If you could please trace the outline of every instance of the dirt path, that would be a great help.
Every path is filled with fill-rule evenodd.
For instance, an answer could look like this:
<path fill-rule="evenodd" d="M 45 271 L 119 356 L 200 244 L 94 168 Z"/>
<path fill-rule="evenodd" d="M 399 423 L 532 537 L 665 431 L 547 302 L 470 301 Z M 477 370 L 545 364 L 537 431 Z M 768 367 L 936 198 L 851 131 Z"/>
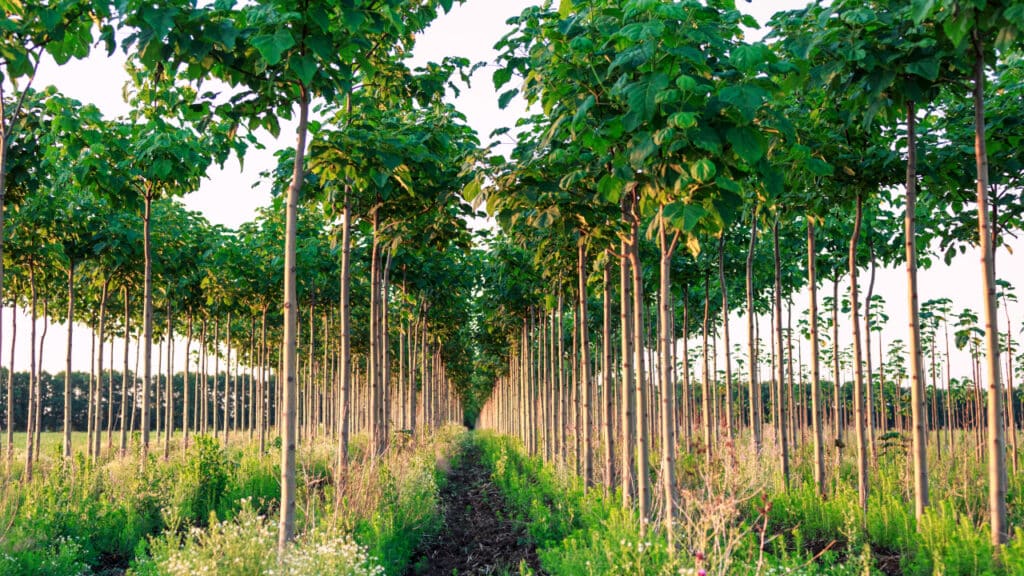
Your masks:
<path fill-rule="evenodd" d="M 534 546 L 525 528 L 521 523 L 508 519 L 508 512 L 504 499 L 496 486 L 490 481 L 489 472 L 482 463 L 479 446 L 470 443 L 459 462 L 449 475 L 447 485 L 440 491 L 443 525 L 438 535 L 426 539 L 422 542 L 409 572 L 410 576 L 451 576 L 520 574 L 520 566 L 529 567 L 533 574 L 542 574 Z"/>

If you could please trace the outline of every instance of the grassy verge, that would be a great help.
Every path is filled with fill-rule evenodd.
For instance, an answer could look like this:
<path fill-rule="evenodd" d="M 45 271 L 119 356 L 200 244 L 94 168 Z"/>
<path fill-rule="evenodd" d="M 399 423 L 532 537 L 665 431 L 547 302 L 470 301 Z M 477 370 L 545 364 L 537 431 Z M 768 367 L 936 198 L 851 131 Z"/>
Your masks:
<path fill-rule="evenodd" d="M 729 454 L 710 472 L 689 458 L 679 459 L 678 517 L 674 525 L 676 536 L 671 552 L 658 524 L 642 528 L 635 512 L 622 506 L 621 493 L 606 494 L 601 487 L 585 490 L 577 477 L 526 455 L 517 441 L 485 432 L 475 435 L 494 480 L 510 503 L 515 515 L 528 524 L 544 570 L 554 575 L 629 574 L 780 574 L 848 576 L 875 574 L 1024 576 L 1024 533 L 1000 550 L 1000 561 L 996 564 L 986 527 L 977 520 L 983 512 L 975 503 L 981 488 L 965 489 L 960 479 L 975 477 L 963 462 L 946 458 L 954 472 L 934 465 L 933 501 L 919 527 L 914 519 L 913 504 L 905 489 L 906 462 L 898 459 L 881 463 L 872 473 L 872 495 L 866 517 L 860 511 L 856 492 L 841 474 L 830 498 L 822 501 L 798 465 L 792 489 L 784 491 L 771 469 L 771 455 Z"/>
<path fill-rule="evenodd" d="M 275 450 L 261 455 L 249 443 L 234 443 L 225 448 L 214 438 L 198 438 L 185 454 L 178 452 L 166 461 L 153 454 L 144 460 L 138 453 L 92 463 L 79 456 L 71 460 L 45 457 L 31 483 L 8 480 L 0 489 L 0 573 L 10 576 L 44 574 L 59 576 L 133 573 L 143 575 L 172 574 L 403 574 L 420 537 L 439 528 L 438 488 L 450 460 L 466 434 L 455 426 L 395 448 L 375 464 L 353 462 L 342 485 L 336 487 L 332 468 L 336 447 L 328 440 L 301 446 L 298 461 L 297 543 L 279 564 L 276 554 L 276 526 L 279 491 L 279 456 Z"/>

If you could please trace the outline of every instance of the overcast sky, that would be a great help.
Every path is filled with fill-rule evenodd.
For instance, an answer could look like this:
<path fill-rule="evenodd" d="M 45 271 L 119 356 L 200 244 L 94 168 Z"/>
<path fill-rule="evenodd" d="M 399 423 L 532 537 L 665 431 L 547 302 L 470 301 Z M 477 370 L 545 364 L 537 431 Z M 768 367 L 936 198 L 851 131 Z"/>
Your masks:
<path fill-rule="evenodd" d="M 469 0 L 464 4 L 455 6 L 450 14 L 441 17 L 419 38 L 414 63 L 435 61 L 447 56 L 462 56 L 474 61 L 494 62 L 493 44 L 506 32 L 506 19 L 539 2 L 523 0 Z M 214 170 L 198 191 L 183 198 L 187 208 L 200 211 L 212 222 L 233 228 L 253 218 L 256 208 L 268 204 L 271 195 L 265 186 L 253 187 L 259 173 L 274 164 L 273 151 L 294 144 L 294 127 L 285 123 L 280 139 L 275 142 L 267 133 L 260 136 L 267 150 L 247 153 L 244 172 L 233 158 L 223 170 Z M 126 77 L 121 53 L 109 58 L 99 51 L 86 61 L 74 61 L 59 69 L 50 60 L 42 65 L 36 83 L 37 88 L 52 84 L 68 95 L 85 102 L 95 103 L 110 117 L 127 111 L 121 96 Z M 949 267 L 939 265 L 921 275 L 921 301 L 941 297 L 953 298 L 958 310 L 964 307 L 980 310 L 981 292 L 977 255 L 969 253 Z M 484 143 L 493 129 L 513 125 L 521 107 L 514 105 L 505 111 L 499 110 L 491 78 L 493 67 L 483 67 L 475 76 L 471 87 L 464 90 L 456 102 Z M 876 290 L 886 296 L 890 318 L 885 339 L 906 338 L 905 287 L 902 270 L 887 270 L 880 273 Z M 799 0 L 756 0 L 751 3 L 737 1 L 740 9 L 753 15 L 763 24 L 774 11 L 797 8 L 806 3 Z M 63 369 L 63 348 L 66 334 L 59 326 L 50 331 L 45 363 L 48 370 L 55 372 Z M 1024 267 L 1016 263 L 1021 259 L 1004 250 L 999 253 L 1001 276 L 1024 290 Z M 83 329 L 76 333 L 74 361 L 77 370 L 89 370 L 89 341 Z M 733 322 L 733 342 L 745 342 L 745 329 L 737 322 Z M 19 338 L 19 348 L 27 359 L 26 338 Z M 848 325 L 843 323 L 843 338 L 849 342 Z M 966 371 L 966 362 L 957 361 L 958 371 Z M 761 38 L 763 31 L 750 33 L 749 39 Z M 797 303 L 806 302 L 806 296 L 798 295 Z M 765 324 L 760 332 L 767 336 L 769 327 Z"/>

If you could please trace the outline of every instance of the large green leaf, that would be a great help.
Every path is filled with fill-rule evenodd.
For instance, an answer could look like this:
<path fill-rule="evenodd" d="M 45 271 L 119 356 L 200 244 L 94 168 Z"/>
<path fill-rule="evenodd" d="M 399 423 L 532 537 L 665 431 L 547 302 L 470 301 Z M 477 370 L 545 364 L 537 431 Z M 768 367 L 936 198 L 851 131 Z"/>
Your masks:
<path fill-rule="evenodd" d="M 691 165 L 690 170 L 691 177 L 698 182 L 703 183 L 710 182 L 718 172 L 712 160 L 706 159 L 701 159 Z"/>
<path fill-rule="evenodd" d="M 272 34 L 267 34 L 254 37 L 251 41 L 252 44 L 259 52 L 268 65 L 272 66 L 278 64 L 281 60 L 284 53 L 296 44 L 290 32 L 285 29 L 280 29 Z"/>
<path fill-rule="evenodd" d="M 767 144 L 764 138 L 758 130 L 748 126 L 741 127 L 732 127 L 727 130 L 726 137 L 735 152 L 749 165 L 754 165 L 764 156 L 767 150 Z"/>

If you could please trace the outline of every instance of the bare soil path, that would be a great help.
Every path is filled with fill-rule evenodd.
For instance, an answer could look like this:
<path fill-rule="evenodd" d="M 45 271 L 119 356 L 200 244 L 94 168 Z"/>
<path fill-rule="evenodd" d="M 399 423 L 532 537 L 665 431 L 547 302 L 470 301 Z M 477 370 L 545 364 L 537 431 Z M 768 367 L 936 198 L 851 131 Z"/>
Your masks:
<path fill-rule="evenodd" d="M 409 572 L 409 576 L 462 576 L 475 575 L 542 574 L 534 545 L 524 525 L 510 518 L 505 501 L 499 490 L 490 480 L 490 473 L 481 461 L 480 448 L 475 443 L 469 442 L 440 493 L 443 518 L 443 527 L 437 535 L 427 538 L 422 542 Z"/>

